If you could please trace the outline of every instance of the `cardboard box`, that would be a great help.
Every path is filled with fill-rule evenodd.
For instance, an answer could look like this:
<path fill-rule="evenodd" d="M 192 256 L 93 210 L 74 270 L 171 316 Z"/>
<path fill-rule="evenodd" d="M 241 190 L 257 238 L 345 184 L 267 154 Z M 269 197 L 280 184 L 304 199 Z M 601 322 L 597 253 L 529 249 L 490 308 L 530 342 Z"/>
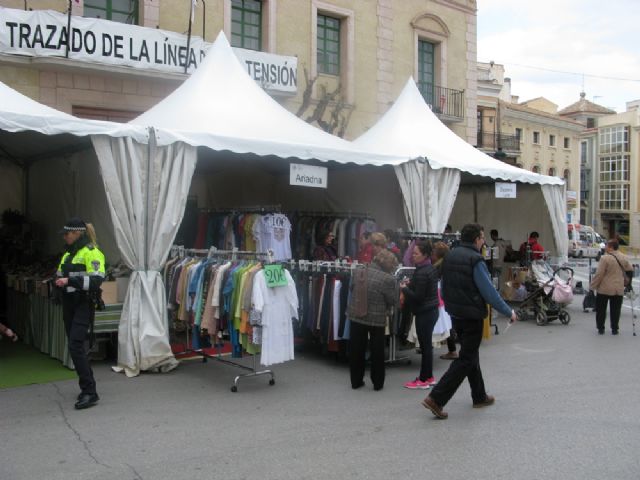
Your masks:
<path fill-rule="evenodd" d="M 117 285 L 115 281 L 106 281 L 108 282 L 103 282 L 101 286 L 102 290 L 102 299 L 105 304 L 113 304 L 117 303 Z"/>

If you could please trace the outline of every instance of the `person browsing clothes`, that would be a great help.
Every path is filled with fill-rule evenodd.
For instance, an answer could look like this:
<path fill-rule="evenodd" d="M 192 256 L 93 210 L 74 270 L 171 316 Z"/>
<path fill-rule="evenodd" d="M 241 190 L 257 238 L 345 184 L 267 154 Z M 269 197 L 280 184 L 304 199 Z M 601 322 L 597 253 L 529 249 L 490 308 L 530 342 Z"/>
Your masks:
<path fill-rule="evenodd" d="M 94 227 L 79 218 L 71 218 L 61 230 L 66 244 L 66 251 L 63 255 L 58 268 L 55 285 L 62 289 L 63 317 L 69 345 L 69 352 L 79 378 L 80 393 L 75 404 L 75 409 L 84 409 L 95 405 L 99 400 L 94 375 L 89 362 L 88 341 L 94 318 L 96 300 L 100 294 L 100 288 L 105 276 L 105 257 L 97 247 Z"/>
<path fill-rule="evenodd" d="M 449 416 L 443 409 L 466 378 L 470 383 L 473 408 L 479 408 L 489 406 L 495 402 L 495 398 L 486 392 L 479 360 L 479 349 L 482 338 L 484 318 L 488 315 L 487 302 L 513 322 L 517 319 L 516 312 L 504 302 L 492 284 L 487 267 L 480 252 L 485 241 L 483 226 L 474 223 L 465 225 L 461 232 L 461 240 L 458 246 L 450 251 L 444 259 L 442 271 L 442 294 L 446 310 L 450 315 L 461 345 L 458 358 L 454 360 L 427 397 L 423 400 L 422 405 L 433 413 L 437 418 L 445 419 Z"/>
<path fill-rule="evenodd" d="M 383 389 L 385 377 L 385 329 L 389 309 L 397 303 L 395 280 L 392 274 L 397 267 L 398 261 L 392 253 L 386 250 L 381 250 L 374 258 L 366 272 L 366 312 L 363 316 L 355 315 L 348 315 L 351 321 L 349 345 L 349 356 L 351 384 L 353 389 L 358 389 L 364 385 L 365 366 L 367 342 L 369 345 L 371 365 L 370 370 L 370 377 L 375 391 Z"/>
<path fill-rule="evenodd" d="M 412 255 L 412 260 L 415 266 L 415 270 L 411 279 L 408 283 L 401 284 L 401 289 L 412 313 L 415 317 L 415 327 L 421 350 L 421 364 L 419 376 L 403 385 L 406 389 L 428 389 L 436 382 L 433 373 L 433 356 L 432 333 L 439 316 L 438 279 L 438 272 L 431 264 L 431 242 L 422 240 L 416 243 Z"/>

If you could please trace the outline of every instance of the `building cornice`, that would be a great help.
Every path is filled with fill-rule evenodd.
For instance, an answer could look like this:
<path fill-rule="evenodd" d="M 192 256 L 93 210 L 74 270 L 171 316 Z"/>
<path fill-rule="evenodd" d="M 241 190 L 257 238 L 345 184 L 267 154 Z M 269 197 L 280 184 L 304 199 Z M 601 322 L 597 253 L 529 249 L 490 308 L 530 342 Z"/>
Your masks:
<path fill-rule="evenodd" d="M 577 133 L 584 131 L 584 126 L 571 121 L 556 119 L 550 117 L 528 112 L 524 112 L 519 110 L 509 109 L 508 107 L 503 111 L 502 118 L 503 121 L 509 118 L 513 118 L 527 121 L 532 123 L 536 123 L 545 126 L 551 126 L 571 130 Z"/>
<path fill-rule="evenodd" d="M 471 3 L 474 5 L 470 7 L 470 6 L 465 3 L 460 2 L 452 0 L 430 0 L 434 3 L 438 4 L 458 10 L 468 14 L 476 14 L 477 10 L 477 5 L 475 0 Z"/>

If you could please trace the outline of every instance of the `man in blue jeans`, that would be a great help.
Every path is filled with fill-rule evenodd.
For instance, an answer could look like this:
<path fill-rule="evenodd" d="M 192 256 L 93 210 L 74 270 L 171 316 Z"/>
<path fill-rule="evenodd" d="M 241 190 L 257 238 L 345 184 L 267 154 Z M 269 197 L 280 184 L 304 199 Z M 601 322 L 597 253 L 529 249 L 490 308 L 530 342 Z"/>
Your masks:
<path fill-rule="evenodd" d="M 487 303 L 514 322 L 517 318 L 515 311 L 504 302 L 492 284 L 487 267 L 480 252 L 485 241 L 483 226 L 476 224 L 467 224 L 462 228 L 460 244 L 445 257 L 442 270 L 442 295 L 447 312 L 451 315 L 454 328 L 458 334 L 461 347 L 459 355 L 422 403 L 424 407 L 430 410 L 437 418 L 446 419 L 449 415 L 442 409 L 455 393 L 466 377 L 469 381 L 474 409 L 492 405 L 495 401 L 494 397 L 486 393 L 479 361 L 479 348 L 482 340 L 483 322 L 487 314 Z"/>

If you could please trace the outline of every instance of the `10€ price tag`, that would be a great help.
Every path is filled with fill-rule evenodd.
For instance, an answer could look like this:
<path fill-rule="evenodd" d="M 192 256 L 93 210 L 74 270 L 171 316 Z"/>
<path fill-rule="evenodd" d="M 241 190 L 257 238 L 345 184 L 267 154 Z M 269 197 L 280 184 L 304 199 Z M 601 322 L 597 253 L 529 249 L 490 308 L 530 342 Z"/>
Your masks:
<path fill-rule="evenodd" d="M 264 273 L 266 281 L 267 287 L 271 288 L 281 286 L 286 286 L 288 283 L 283 266 L 278 264 L 274 265 L 264 265 Z"/>

